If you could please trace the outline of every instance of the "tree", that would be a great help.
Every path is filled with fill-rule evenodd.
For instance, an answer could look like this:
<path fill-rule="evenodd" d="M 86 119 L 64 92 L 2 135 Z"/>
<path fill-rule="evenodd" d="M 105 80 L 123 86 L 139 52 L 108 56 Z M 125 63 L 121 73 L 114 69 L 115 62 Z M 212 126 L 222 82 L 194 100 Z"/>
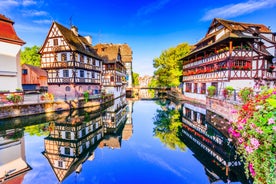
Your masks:
<path fill-rule="evenodd" d="M 132 79 L 133 81 L 132 82 L 134 86 L 139 86 L 139 74 L 134 72 L 132 72 Z"/>
<path fill-rule="evenodd" d="M 20 56 L 21 62 L 21 64 L 28 64 L 36 66 L 40 66 L 40 56 L 38 52 L 39 52 L 40 48 L 41 47 L 39 47 L 35 45 L 36 46 L 30 47 L 25 47 L 23 51 L 22 51 Z"/>
<path fill-rule="evenodd" d="M 166 108 L 168 107 L 162 105 L 162 110 L 158 109 L 157 112 L 156 116 L 154 118 L 154 122 L 153 122 L 155 126 L 153 132 L 155 137 L 159 138 L 161 142 L 165 144 L 168 148 L 175 150 L 177 148 L 178 148 L 182 151 L 186 151 L 186 146 L 181 140 L 179 137 L 180 131 L 181 131 L 182 123 L 180 120 L 180 113 L 178 110 L 174 109 Z M 158 102 L 162 104 L 162 102 Z"/>
<path fill-rule="evenodd" d="M 181 82 L 180 78 L 182 75 L 182 62 L 180 59 L 187 55 L 190 52 L 191 48 L 187 43 L 182 43 L 175 47 L 170 48 L 162 52 L 161 55 L 153 60 L 153 65 L 156 69 L 154 73 L 154 76 L 156 80 L 156 85 L 160 87 L 174 87 L 178 86 Z"/>

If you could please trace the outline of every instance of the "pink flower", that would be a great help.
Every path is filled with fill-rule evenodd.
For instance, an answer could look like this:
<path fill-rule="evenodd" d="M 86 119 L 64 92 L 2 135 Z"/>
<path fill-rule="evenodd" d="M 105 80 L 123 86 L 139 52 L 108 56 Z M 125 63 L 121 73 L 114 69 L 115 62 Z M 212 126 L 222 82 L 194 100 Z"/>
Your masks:
<path fill-rule="evenodd" d="M 233 113 L 234 114 L 238 112 L 237 110 L 233 109 L 232 108 L 231 113 Z"/>
<path fill-rule="evenodd" d="M 258 127 L 257 126 L 256 132 L 257 132 L 261 134 L 264 132 Z"/>
<path fill-rule="evenodd" d="M 241 145 L 244 141 L 244 138 L 240 137 L 239 139 L 238 137 L 238 141 Z"/>
<path fill-rule="evenodd" d="M 237 125 L 238 130 L 242 130 L 243 129 L 243 125 L 239 125 L 241 124 Z"/>
<path fill-rule="evenodd" d="M 272 118 L 271 117 L 268 121 L 268 125 L 275 124 L 275 120 Z"/>
<path fill-rule="evenodd" d="M 248 153 L 250 154 L 251 153 L 254 151 L 252 147 L 248 146 L 246 146 L 245 149 L 247 152 Z"/>
<path fill-rule="evenodd" d="M 249 165 L 249 170 L 252 176 L 254 177 L 256 175 L 255 171 L 253 167 L 253 164 L 251 162 Z"/>
<path fill-rule="evenodd" d="M 250 138 L 251 145 L 252 145 L 254 149 L 258 149 L 259 145 L 260 147 L 259 141 L 255 138 Z"/>
<path fill-rule="evenodd" d="M 276 130 L 276 126 L 273 126 L 272 130 L 273 129 L 275 132 Z"/>

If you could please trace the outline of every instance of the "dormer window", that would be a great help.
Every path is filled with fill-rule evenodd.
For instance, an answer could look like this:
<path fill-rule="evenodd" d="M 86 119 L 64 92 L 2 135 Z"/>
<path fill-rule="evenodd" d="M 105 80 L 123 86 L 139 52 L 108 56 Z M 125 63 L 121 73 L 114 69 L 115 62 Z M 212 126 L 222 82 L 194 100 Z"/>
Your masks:
<path fill-rule="evenodd" d="M 121 61 L 121 55 L 119 53 L 117 56 L 117 61 Z"/>

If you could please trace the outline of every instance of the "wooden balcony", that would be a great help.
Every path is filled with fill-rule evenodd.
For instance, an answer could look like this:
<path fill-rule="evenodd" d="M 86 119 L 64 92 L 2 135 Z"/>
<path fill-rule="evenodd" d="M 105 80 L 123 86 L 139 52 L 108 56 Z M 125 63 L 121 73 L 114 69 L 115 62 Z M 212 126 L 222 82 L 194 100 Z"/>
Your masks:
<path fill-rule="evenodd" d="M 193 59 L 192 58 L 189 62 L 188 60 L 188 64 L 184 64 L 183 69 L 192 68 L 214 63 L 220 62 L 225 60 L 229 58 L 230 56 L 233 60 L 238 59 L 245 59 L 249 60 L 253 59 L 253 52 L 252 50 L 244 49 L 235 49 L 234 51 L 233 49 L 231 56 L 229 51 L 223 51 L 211 54 L 211 55 L 204 57 L 200 57 Z"/>
<path fill-rule="evenodd" d="M 58 62 L 53 62 L 41 63 L 41 68 L 44 69 L 56 69 L 69 68 L 73 68 L 84 69 L 88 70 L 101 71 L 101 68 L 98 66 L 96 66 L 85 63 L 70 61 L 56 61 Z"/>
<path fill-rule="evenodd" d="M 77 77 L 76 76 L 75 81 L 73 77 L 57 77 L 53 78 L 48 78 L 48 84 L 75 84 L 73 83 L 78 84 L 100 84 L 100 79 L 89 78 L 85 78 Z"/>

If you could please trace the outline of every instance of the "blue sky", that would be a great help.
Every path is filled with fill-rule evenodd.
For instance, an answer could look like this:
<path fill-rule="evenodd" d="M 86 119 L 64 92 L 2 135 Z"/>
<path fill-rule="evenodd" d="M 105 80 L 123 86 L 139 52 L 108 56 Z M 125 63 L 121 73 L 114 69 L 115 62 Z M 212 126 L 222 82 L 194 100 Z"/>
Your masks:
<path fill-rule="evenodd" d="M 165 49 L 176 46 L 181 43 L 185 42 L 193 44 L 200 40 L 205 34 L 211 22 L 214 17 L 243 22 L 254 23 L 260 23 L 270 27 L 273 32 L 276 32 L 276 0 L 200 0 L 195 1 L 181 0 L 95 0 L 0 0 L 0 12 L 15 22 L 14 26 L 18 35 L 27 43 L 25 46 L 42 45 L 50 27 L 52 21 L 56 21 L 69 28 L 70 26 L 70 21 L 79 28 L 79 34 L 84 36 L 91 35 L 93 40 L 93 44 L 102 43 L 125 43 L 129 44 L 133 51 L 133 70 L 141 75 L 152 75 L 154 70 L 152 63 L 153 59 L 159 56 Z"/>

